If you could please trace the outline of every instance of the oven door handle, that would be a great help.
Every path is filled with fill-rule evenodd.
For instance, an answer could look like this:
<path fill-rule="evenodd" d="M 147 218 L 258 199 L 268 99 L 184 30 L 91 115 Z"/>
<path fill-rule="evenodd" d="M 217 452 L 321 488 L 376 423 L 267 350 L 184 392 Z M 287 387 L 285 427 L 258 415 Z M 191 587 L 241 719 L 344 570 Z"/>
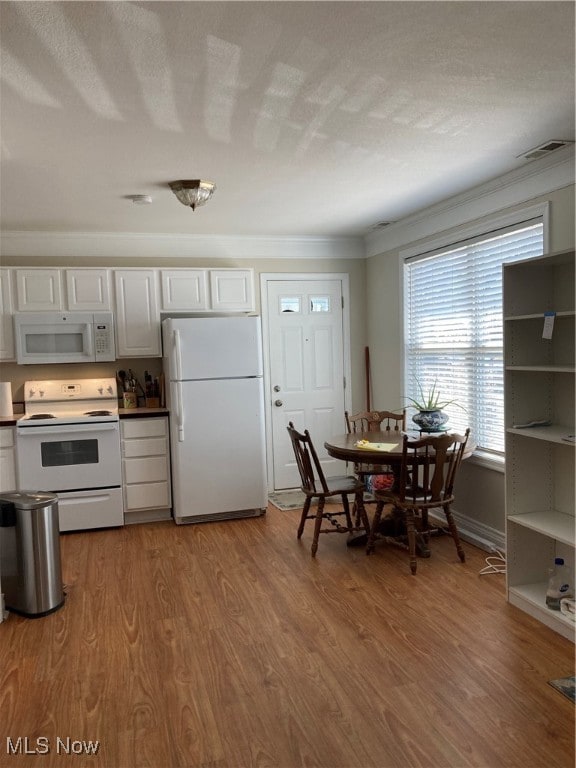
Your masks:
<path fill-rule="evenodd" d="M 67 433 L 83 433 L 109 431 L 113 431 L 118 429 L 118 422 L 100 422 L 96 424 L 69 424 L 51 427 L 52 426 L 34 426 L 36 427 L 21 426 L 17 428 L 17 437 L 40 435 L 58 435 L 63 436 Z"/>

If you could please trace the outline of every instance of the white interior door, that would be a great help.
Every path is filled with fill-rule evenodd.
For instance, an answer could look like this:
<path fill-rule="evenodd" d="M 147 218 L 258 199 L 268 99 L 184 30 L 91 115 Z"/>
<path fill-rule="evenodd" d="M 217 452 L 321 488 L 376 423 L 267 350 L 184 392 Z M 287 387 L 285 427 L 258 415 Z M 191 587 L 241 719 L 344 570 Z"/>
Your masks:
<path fill-rule="evenodd" d="M 273 488 L 277 490 L 298 487 L 301 483 L 286 427 L 291 420 L 299 431 L 309 430 L 326 474 L 340 474 L 343 470 L 341 463 L 328 456 L 324 448 L 324 441 L 330 436 L 344 431 L 346 348 L 345 344 L 342 279 L 277 280 L 271 279 L 266 280 L 268 355 L 268 381 L 270 404 L 270 462 L 273 472 Z"/>

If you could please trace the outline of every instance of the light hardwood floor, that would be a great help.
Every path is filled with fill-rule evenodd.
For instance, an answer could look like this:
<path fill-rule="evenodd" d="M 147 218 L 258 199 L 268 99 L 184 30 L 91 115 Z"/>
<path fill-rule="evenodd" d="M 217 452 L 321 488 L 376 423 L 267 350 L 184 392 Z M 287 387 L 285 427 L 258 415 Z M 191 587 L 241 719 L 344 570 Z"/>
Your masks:
<path fill-rule="evenodd" d="M 62 536 L 63 570 L 68 593 L 65 607 L 47 618 L 29 620 L 12 615 L 0 627 L 0 766 L 123 768 L 136 767 L 275 768 L 408 768 L 571 768 L 574 764 L 574 705 L 547 684 L 550 679 L 574 674 L 574 645 L 504 602 L 504 575 L 478 575 L 487 554 L 465 543 L 467 562 L 461 565 L 450 537 L 434 538 L 432 559 L 419 561 L 417 576 L 410 575 L 406 553 L 381 543 L 369 558 L 362 549 L 347 548 L 345 535 L 321 535 L 317 559 L 310 558 L 311 527 L 296 541 L 299 511 L 282 512 L 271 506 L 264 518 L 178 527 L 169 522 Z M 100 742 L 97 755 L 66 754 L 65 747 L 80 749 L 82 740 Z M 50 747 L 45 755 L 12 754 L 19 738 L 28 737 L 28 749 Z"/>

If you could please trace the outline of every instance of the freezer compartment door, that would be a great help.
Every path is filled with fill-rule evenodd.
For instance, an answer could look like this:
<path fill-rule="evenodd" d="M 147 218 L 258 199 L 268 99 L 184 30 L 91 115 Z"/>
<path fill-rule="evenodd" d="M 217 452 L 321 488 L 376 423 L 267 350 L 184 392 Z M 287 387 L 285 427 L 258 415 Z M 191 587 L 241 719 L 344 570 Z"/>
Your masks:
<path fill-rule="evenodd" d="M 196 522 L 213 515 L 222 516 L 248 510 L 265 510 L 267 503 L 267 487 L 265 453 L 263 397 L 262 379 L 231 380 L 172 383 L 171 388 L 180 388 L 178 397 L 172 396 L 180 402 L 180 430 L 176 424 L 171 428 L 173 488 L 173 514 L 177 522 Z"/>
<path fill-rule="evenodd" d="M 262 375 L 262 351 L 260 317 L 255 316 L 237 317 L 186 318 L 169 318 L 163 322 L 163 354 L 166 359 L 165 374 L 169 380 L 192 380 L 253 377 Z"/>

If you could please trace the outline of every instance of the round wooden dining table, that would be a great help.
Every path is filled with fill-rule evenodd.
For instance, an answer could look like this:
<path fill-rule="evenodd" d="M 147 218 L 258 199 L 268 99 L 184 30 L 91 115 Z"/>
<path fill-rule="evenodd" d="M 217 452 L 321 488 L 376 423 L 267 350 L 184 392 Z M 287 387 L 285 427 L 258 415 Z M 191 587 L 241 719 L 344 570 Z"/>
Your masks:
<path fill-rule="evenodd" d="M 369 431 L 365 432 L 347 433 L 334 436 L 325 441 L 324 446 L 327 452 L 331 457 L 355 463 L 389 465 L 393 468 L 401 463 L 402 456 L 404 433 L 398 432 Z M 364 440 L 379 448 L 357 447 L 357 443 Z M 408 433 L 412 439 L 417 439 L 421 436 L 419 432 Z"/>
<path fill-rule="evenodd" d="M 399 468 L 402 458 L 404 436 L 406 433 L 411 440 L 418 440 L 426 437 L 437 436 L 442 432 L 429 433 L 431 432 L 422 433 L 418 430 L 409 430 L 402 432 L 372 431 L 340 434 L 332 437 L 325 441 L 324 446 L 327 452 L 331 457 L 355 463 L 387 465 L 394 471 Z M 469 458 L 477 446 L 469 439 L 463 459 Z M 379 448 L 357 447 L 357 443 L 363 440 Z"/>
<path fill-rule="evenodd" d="M 425 435 L 417 431 L 397 432 L 375 431 L 360 432 L 340 434 L 332 437 L 325 441 L 324 446 L 327 452 L 331 457 L 358 464 L 380 465 L 389 467 L 397 479 L 400 473 L 402 460 L 404 435 L 408 434 L 410 439 L 417 440 L 430 434 Z M 421 557 L 430 557 L 430 551 L 424 537 L 417 531 L 417 554 Z M 367 544 L 367 535 L 361 533 L 351 535 L 348 540 L 348 546 L 358 547 Z M 361 441 L 367 441 L 369 446 L 360 447 L 356 444 Z M 443 531 L 434 527 L 429 531 L 438 533 Z M 381 527 L 386 526 L 386 521 L 382 520 Z"/>

